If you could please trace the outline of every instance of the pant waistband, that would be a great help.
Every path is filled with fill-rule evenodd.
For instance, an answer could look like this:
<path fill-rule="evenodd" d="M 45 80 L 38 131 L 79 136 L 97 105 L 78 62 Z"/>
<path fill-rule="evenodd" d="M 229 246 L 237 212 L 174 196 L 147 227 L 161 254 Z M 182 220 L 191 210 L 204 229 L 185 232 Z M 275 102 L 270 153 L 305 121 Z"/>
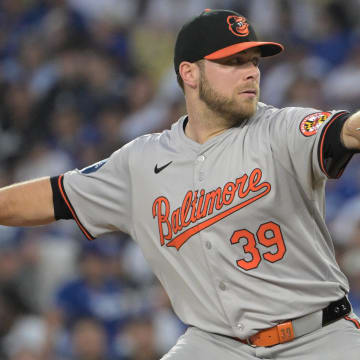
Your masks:
<path fill-rule="evenodd" d="M 324 309 L 290 321 L 279 324 L 271 328 L 263 330 L 252 336 L 247 339 L 242 339 L 234 337 L 232 338 L 236 340 L 254 347 L 267 347 L 291 341 L 296 338 L 308 334 L 342 318 L 351 312 L 351 305 L 346 296 L 345 297 L 337 301 L 332 302 Z"/>

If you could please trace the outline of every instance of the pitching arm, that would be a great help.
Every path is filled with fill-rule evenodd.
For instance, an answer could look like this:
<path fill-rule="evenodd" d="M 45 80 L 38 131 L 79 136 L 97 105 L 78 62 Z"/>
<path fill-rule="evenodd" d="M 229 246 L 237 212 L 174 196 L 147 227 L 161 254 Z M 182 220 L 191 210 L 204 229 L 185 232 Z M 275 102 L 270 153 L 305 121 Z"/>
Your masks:
<path fill-rule="evenodd" d="M 48 177 L 20 183 L 5 187 L 0 190 L 0 225 L 11 226 L 31 226 L 48 224 L 55 221 L 54 210 L 53 193 L 51 185 L 50 178 Z"/>

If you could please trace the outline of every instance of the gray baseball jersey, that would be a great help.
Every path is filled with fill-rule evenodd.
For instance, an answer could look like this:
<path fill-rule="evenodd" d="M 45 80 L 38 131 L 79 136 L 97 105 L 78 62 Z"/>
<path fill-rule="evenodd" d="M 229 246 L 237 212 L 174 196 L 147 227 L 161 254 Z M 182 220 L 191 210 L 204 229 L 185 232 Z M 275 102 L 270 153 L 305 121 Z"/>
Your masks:
<path fill-rule="evenodd" d="M 140 246 L 151 267 L 168 293 L 175 312 L 183 322 L 209 332 L 246 338 L 265 328 L 271 327 L 282 321 L 299 317 L 326 307 L 329 302 L 341 299 L 348 290 L 348 282 L 336 263 L 332 241 L 324 221 L 324 188 L 327 177 L 321 150 L 325 133 L 329 125 L 345 112 L 326 112 L 304 108 L 289 108 L 279 109 L 259 103 L 256 114 L 238 127 L 232 128 L 202 144 L 193 141 L 184 134 L 185 116 L 164 132 L 139 137 L 111 155 L 109 159 L 84 169 L 71 171 L 63 175 L 63 189 L 71 210 L 83 232 L 90 238 L 118 230 L 128 233 Z"/>

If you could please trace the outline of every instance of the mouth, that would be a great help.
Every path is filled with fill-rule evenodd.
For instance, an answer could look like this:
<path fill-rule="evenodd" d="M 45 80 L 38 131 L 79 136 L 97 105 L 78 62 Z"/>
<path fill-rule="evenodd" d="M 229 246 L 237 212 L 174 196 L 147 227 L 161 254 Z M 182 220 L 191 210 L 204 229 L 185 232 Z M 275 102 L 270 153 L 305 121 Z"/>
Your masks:
<path fill-rule="evenodd" d="M 240 94 L 244 94 L 256 96 L 257 94 L 257 90 L 255 89 L 248 89 L 241 91 Z"/>

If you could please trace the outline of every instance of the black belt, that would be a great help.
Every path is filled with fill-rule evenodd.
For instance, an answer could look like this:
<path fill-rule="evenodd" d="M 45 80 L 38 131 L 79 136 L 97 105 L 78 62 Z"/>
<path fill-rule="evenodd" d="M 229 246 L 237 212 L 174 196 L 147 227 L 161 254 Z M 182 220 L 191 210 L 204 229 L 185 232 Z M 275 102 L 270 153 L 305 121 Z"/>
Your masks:
<path fill-rule="evenodd" d="M 331 302 L 323 311 L 322 326 L 325 326 L 333 322 L 338 320 L 343 317 L 349 314 L 352 310 L 351 305 L 346 296 L 341 299 L 337 301 Z"/>

